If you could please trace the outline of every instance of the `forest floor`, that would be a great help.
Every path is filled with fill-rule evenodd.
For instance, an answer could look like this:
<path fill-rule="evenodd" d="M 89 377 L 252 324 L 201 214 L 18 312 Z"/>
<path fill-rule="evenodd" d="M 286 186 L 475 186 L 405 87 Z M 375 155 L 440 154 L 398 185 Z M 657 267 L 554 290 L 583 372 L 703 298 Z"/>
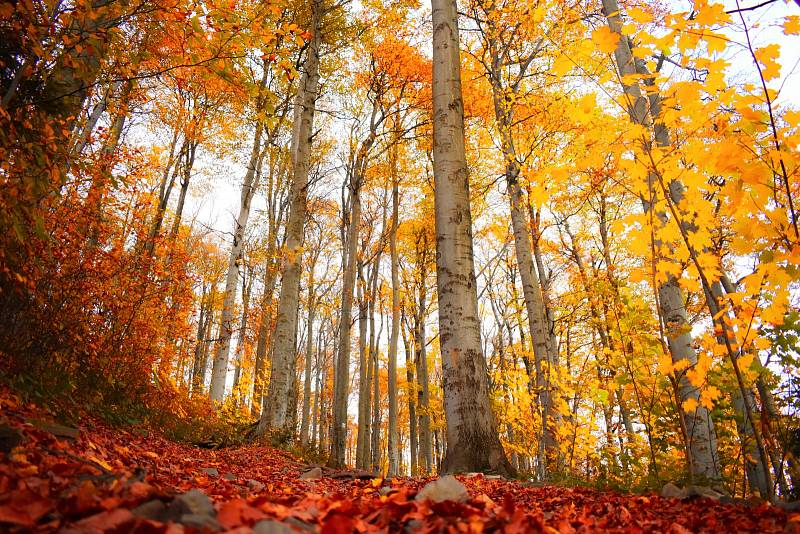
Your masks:
<path fill-rule="evenodd" d="M 48 422 L 44 413 L 20 404 L 14 396 L 4 395 L 0 397 L 0 531 L 7 532 L 122 533 L 254 532 L 258 534 L 380 532 L 504 532 L 509 533 L 550 532 L 800 532 L 800 516 L 767 504 L 725 504 L 708 499 L 680 500 L 651 495 L 629 495 L 580 487 L 536 486 L 478 475 L 458 478 L 469 492 L 462 502 L 417 500 L 415 495 L 432 478 L 375 478 L 363 472 L 322 470 L 303 463 L 281 450 L 252 446 L 211 450 L 173 443 L 154 432 L 117 430 L 94 420 L 86 420 L 76 429 Z"/>

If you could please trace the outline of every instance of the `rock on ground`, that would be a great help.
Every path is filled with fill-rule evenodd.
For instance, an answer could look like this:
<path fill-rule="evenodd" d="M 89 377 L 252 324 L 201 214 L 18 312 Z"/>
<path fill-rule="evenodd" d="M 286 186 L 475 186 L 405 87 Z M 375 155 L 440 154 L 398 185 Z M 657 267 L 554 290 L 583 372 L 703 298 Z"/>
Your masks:
<path fill-rule="evenodd" d="M 467 501 L 469 497 L 466 487 L 454 477 L 451 475 L 447 475 L 429 483 L 417 494 L 416 500 L 420 501 L 425 500 L 436 502 L 448 501 L 463 502 Z"/>

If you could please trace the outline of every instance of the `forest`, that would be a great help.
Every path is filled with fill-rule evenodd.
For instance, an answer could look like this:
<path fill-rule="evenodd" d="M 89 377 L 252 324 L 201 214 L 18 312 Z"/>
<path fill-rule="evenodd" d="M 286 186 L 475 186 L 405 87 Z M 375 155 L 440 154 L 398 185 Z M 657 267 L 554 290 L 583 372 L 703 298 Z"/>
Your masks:
<path fill-rule="evenodd" d="M 709 532 L 732 528 L 761 532 L 800 530 L 800 169 L 800 0 L 430 0 L 1 0 L 0 16 L 0 530 L 77 532 L 250 532 L 320 531 L 523 532 Z"/>

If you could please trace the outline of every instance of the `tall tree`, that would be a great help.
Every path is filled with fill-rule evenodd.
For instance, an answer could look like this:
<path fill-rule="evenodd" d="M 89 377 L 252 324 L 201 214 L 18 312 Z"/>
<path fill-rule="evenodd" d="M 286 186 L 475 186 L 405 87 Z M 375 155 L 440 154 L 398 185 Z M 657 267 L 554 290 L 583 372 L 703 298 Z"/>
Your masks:
<path fill-rule="evenodd" d="M 319 87 L 320 50 L 322 43 L 322 17 L 325 9 L 322 0 L 313 0 L 311 7 L 310 29 L 312 33 L 303 66 L 303 71 L 295 102 L 294 127 L 291 144 L 293 177 L 289 213 L 286 229 L 286 243 L 281 274 L 282 285 L 278 305 L 269 387 L 264 410 L 261 415 L 256 433 L 262 435 L 269 429 L 290 437 L 294 431 L 287 426 L 291 419 L 288 413 L 289 394 L 295 371 L 297 324 L 297 314 L 299 299 L 303 243 L 307 210 L 308 183 L 314 118 Z"/>
<path fill-rule="evenodd" d="M 489 400 L 487 371 L 481 345 L 472 243 L 472 223 L 464 131 L 456 0 L 432 0 L 433 32 L 433 136 L 437 261 L 437 278 L 441 351 L 443 360 L 443 382 L 447 438 L 447 448 L 442 468 L 444 472 L 493 471 L 505 475 L 513 473 L 499 439 L 495 418 Z"/>

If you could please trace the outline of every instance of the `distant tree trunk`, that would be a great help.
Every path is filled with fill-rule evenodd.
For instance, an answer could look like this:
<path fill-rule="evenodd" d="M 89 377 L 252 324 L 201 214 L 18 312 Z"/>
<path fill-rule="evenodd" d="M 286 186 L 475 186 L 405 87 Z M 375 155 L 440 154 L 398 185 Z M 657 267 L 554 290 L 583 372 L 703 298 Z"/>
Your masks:
<path fill-rule="evenodd" d="M 400 305 L 399 257 L 397 249 L 397 236 L 399 221 L 399 186 L 397 172 L 397 147 L 395 143 L 392 148 L 391 159 L 392 201 L 392 211 L 390 232 L 389 237 L 392 293 L 391 328 L 388 359 L 388 456 L 389 464 L 388 477 L 398 476 L 400 453 L 398 440 L 397 401 L 397 356 L 400 332 Z"/>
<path fill-rule="evenodd" d="M 379 350 L 380 333 L 375 328 L 375 310 L 378 306 L 378 313 L 381 313 L 381 331 L 383 326 L 383 316 L 378 305 L 379 293 L 378 288 L 379 270 L 381 254 L 381 249 L 379 248 L 373 263 L 373 268 L 370 276 L 369 303 L 369 328 L 370 332 L 369 341 L 369 352 L 372 370 L 369 374 L 372 378 L 373 391 L 372 396 L 371 451 L 371 464 L 373 472 L 379 473 L 381 469 L 381 462 L 382 450 L 380 437 L 381 433 L 381 406 L 380 383 Z M 385 229 L 385 212 L 383 226 Z"/>
<path fill-rule="evenodd" d="M 202 379 L 204 378 L 202 374 L 202 349 L 205 342 L 204 338 L 206 329 L 206 324 L 209 320 L 211 314 L 206 303 L 208 299 L 205 283 L 204 283 L 200 303 L 200 309 L 198 319 L 198 324 L 191 381 L 191 391 L 193 395 L 202 390 Z"/>
<path fill-rule="evenodd" d="M 333 409 L 333 422 L 331 446 L 331 455 L 328 462 L 331 467 L 343 467 L 345 463 L 345 455 L 347 432 L 347 401 L 349 385 L 349 372 L 350 360 L 353 294 L 358 262 L 358 247 L 361 212 L 360 183 L 360 178 L 355 175 L 356 170 L 350 169 L 350 212 L 346 235 L 345 269 L 343 275 L 339 332 L 339 341 L 335 371 Z"/>
<path fill-rule="evenodd" d="M 303 445 L 308 443 L 308 434 L 310 411 L 311 387 L 311 381 L 314 341 L 313 332 L 313 328 L 316 311 L 313 264 L 309 272 L 308 301 L 308 314 L 306 342 L 304 383 L 303 394 L 303 411 L 301 420 L 300 435 L 300 441 Z"/>
<path fill-rule="evenodd" d="M 272 322 L 272 305 L 277 273 L 276 272 L 277 267 L 273 259 L 268 259 L 265 268 L 261 306 L 261 316 L 259 322 L 253 380 L 253 396 L 251 406 L 251 413 L 257 416 L 261 413 L 266 381 L 265 375 L 270 326 Z"/>
<path fill-rule="evenodd" d="M 411 476 L 417 476 L 418 472 L 417 450 L 418 444 L 417 430 L 416 399 L 415 370 L 411 349 L 411 345 L 406 328 L 403 328 L 403 334 L 404 350 L 406 366 L 407 390 L 408 415 L 409 419 L 409 437 L 410 459 L 410 472 Z M 406 324 L 405 317 L 402 323 Z"/>
<path fill-rule="evenodd" d="M 236 365 L 235 369 L 233 387 L 238 393 L 237 403 L 244 398 L 244 394 L 240 389 L 241 379 L 246 342 L 248 323 L 249 307 L 254 277 L 251 268 L 248 274 L 248 269 L 244 269 L 242 275 L 242 309 L 239 333 L 237 337 L 237 344 L 235 352 L 235 357 Z"/>
<path fill-rule="evenodd" d="M 170 232 L 170 239 L 174 240 L 177 236 L 181 224 L 182 216 L 191 176 L 191 172 L 194 164 L 196 152 L 198 145 L 198 141 L 193 141 L 189 147 L 183 167 L 180 192 L 173 222 Z"/>
<path fill-rule="evenodd" d="M 256 433 L 260 435 L 270 429 L 290 438 L 293 430 L 287 426 L 289 422 L 287 401 L 294 375 L 297 327 L 297 315 L 302 259 L 302 249 L 307 210 L 307 195 L 313 126 L 319 82 L 319 58 L 321 42 L 321 19 L 323 8 L 321 0 L 314 0 L 312 4 L 312 36 L 304 63 L 303 73 L 296 98 L 295 119 L 291 151 L 293 155 L 293 176 L 289 217 L 286 227 L 286 250 L 283 262 L 281 290 L 278 305 L 276 328 L 273 335 L 274 345 L 267 399 Z"/>
<path fill-rule="evenodd" d="M 499 439 L 496 422 L 489 400 L 487 370 L 481 347 L 476 285 L 472 247 L 472 225 L 464 138 L 463 109 L 461 90 L 456 0 L 432 0 L 433 24 L 433 99 L 435 208 L 437 244 L 437 272 L 441 352 L 443 361 L 443 388 L 447 435 L 447 449 L 442 468 L 445 473 L 489 471 L 511 476 L 513 469 L 506 458 Z"/>
<path fill-rule="evenodd" d="M 420 277 L 420 283 L 415 321 L 415 334 L 414 343 L 415 365 L 417 372 L 417 383 L 419 431 L 418 467 L 422 474 L 430 474 L 433 470 L 432 436 L 430 422 L 430 404 L 429 381 L 427 362 L 425 316 L 427 305 L 427 290 L 426 281 L 427 275 L 424 260 L 418 265 Z M 427 240 L 423 236 L 422 247 L 428 247 Z"/>
<path fill-rule="evenodd" d="M 261 139 L 264 125 L 259 121 L 256 128 L 249 164 L 242 186 L 240 210 L 234 226 L 233 239 L 229 258 L 225 289 L 220 321 L 220 337 L 213 363 L 210 390 L 210 397 L 216 407 L 221 407 L 224 397 L 229 360 L 231 339 L 233 331 L 233 319 L 235 298 L 237 293 L 239 272 L 244 236 L 250 213 L 251 202 L 259 181 L 256 173 L 261 152 Z"/>
<path fill-rule="evenodd" d="M 371 394 L 370 383 L 371 375 L 368 371 L 371 367 L 371 360 L 369 360 L 367 341 L 368 317 L 368 307 L 366 291 L 366 282 L 363 275 L 363 263 L 359 260 L 358 269 L 359 332 L 359 387 L 358 424 L 356 454 L 356 467 L 365 470 L 369 468 L 370 448 L 370 434 L 371 420 L 370 416 L 371 402 Z"/>

